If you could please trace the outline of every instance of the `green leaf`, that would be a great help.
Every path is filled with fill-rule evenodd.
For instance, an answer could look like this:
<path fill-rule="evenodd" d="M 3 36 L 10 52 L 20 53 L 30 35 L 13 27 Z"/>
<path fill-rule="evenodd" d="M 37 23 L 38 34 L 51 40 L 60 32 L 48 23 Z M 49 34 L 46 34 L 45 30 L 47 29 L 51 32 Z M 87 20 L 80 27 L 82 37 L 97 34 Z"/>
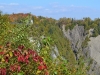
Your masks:
<path fill-rule="evenodd" d="M 16 75 L 23 75 L 25 74 L 21 72 Z"/>
<path fill-rule="evenodd" d="M 54 75 L 57 75 L 57 71 L 56 72 L 55 70 Z"/>
<path fill-rule="evenodd" d="M 47 54 L 47 51 L 45 49 L 44 54 Z"/>

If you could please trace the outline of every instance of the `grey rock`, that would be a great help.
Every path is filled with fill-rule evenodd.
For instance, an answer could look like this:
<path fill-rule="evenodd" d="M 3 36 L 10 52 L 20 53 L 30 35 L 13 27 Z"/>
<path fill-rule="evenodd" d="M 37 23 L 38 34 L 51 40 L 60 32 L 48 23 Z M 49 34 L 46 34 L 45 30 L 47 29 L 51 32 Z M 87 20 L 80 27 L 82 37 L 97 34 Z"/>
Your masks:
<path fill-rule="evenodd" d="M 93 58 L 100 66 L 100 35 L 96 37 L 91 37 L 89 42 L 88 43 L 90 50 L 90 54 L 91 58 Z"/>
<path fill-rule="evenodd" d="M 65 25 L 62 25 L 62 31 L 64 35 L 68 40 L 69 38 L 70 43 L 71 41 L 71 46 L 74 53 L 76 57 L 76 61 L 80 56 L 84 56 L 85 61 L 86 59 L 85 63 L 86 61 L 85 65 L 90 67 L 88 71 L 87 70 L 87 75 L 100 75 L 100 35 L 96 37 L 92 38 L 94 37 L 91 37 L 89 42 L 88 43 L 87 47 L 86 48 L 82 48 L 82 42 L 84 42 L 84 41 L 87 36 L 89 37 L 93 34 L 93 30 L 95 29 L 90 29 L 89 31 L 85 31 L 84 28 L 84 26 L 80 26 L 76 25 L 72 30 L 68 29 L 66 32 L 65 27 Z"/>
<path fill-rule="evenodd" d="M 67 37 L 71 43 L 71 46 L 74 53 L 75 53 L 76 59 L 78 59 L 78 56 L 81 56 L 76 54 L 78 54 L 78 50 L 81 49 L 82 42 L 84 41 L 86 36 L 85 37 L 84 33 L 85 35 L 84 26 L 80 26 L 76 25 L 72 30 L 68 29 L 66 32 L 65 27 L 65 25 L 62 26 L 62 31 L 65 37 Z"/>
<path fill-rule="evenodd" d="M 51 56 L 54 60 L 55 59 L 59 56 L 59 52 L 57 46 L 54 46 L 52 51 L 51 52 Z"/>

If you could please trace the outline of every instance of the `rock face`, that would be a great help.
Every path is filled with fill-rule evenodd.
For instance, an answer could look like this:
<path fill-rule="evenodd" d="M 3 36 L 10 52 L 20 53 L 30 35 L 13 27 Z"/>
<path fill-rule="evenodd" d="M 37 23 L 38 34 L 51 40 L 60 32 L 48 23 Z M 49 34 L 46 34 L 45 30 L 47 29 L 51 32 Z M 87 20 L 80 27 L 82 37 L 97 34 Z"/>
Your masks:
<path fill-rule="evenodd" d="M 59 52 L 57 46 L 54 46 L 53 50 L 51 52 L 51 56 L 54 60 L 55 59 L 59 56 Z"/>
<path fill-rule="evenodd" d="M 84 26 L 80 26 L 76 25 L 72 30 L 68 29 L 66 32 L 65 28 L 65 24 L 64 26 L 63 24 L 62 29 L 64 36 L 68 38 L 71 43 L 71 47 L 72 47 L 74 54 L 75 52 L 76 58 L 77 59 L 78 59 L 77 54 L 77 53 L 79 50 L 80 49 L 81 49 L 82 42 L 84 41 L 86 36 L 85 37 L 84 33 L 85 35 Z"/>
<path fill-rule="evenodd" d="M 65 28 L 65 25 L 62 26 L 62 31 L 65 37 L 67 37 L 71 43 L 71 46 L 74 53 L 76 57 L 76 61 L 80 56 L 81 55 L 83 55 L 87 61 L 88 60 L 90 61 L 86 63 L 88 67 L 89 66 L 90 67 L 87 73 L 87 75 L 100 75 L 100 35 L 96 37 L 91 37 L 89 42 L 88 43 L 87 47 L 83 48 L 82 47 L 82 43 L 88 35 L 89 38 L 92 34 L 93 30 L 94 29 L 89 30 L 89 34 L 84 34 L 87 32 L 84 30 L 84 26 L 80 26 L 76 25 L 72 30 L 68 29 L 66 32 Z"/>
<path fill-rule="evenodd" d="M 100 35 L 96 37 L 91 37 L 90 40 L 92 41 L 89 41 L 88 46 L 89 44 L 90 51 L 90 55 L 97 63 L 98 64 L 100 65 Z"/>
<path fill-rule="evenodd" d="M 90 69 L 87 73 L 87 75 L 100 75 L 100 65 L 98 64 L 97 63 L 97 62 L 93 60 L 92 64 L 90 65 Z"/>
<path fill-rule="evenodd" d="M 89 46 L 88 50 L 90 51 L 90 56 L 93 60 L 93 62 L 90 67 L 91 68 L 89 72 L 90 75 L 100 75 L 100 35 L 96 37 L 91 37 L 89 42 L 88 43 L 88 48 Z"/>

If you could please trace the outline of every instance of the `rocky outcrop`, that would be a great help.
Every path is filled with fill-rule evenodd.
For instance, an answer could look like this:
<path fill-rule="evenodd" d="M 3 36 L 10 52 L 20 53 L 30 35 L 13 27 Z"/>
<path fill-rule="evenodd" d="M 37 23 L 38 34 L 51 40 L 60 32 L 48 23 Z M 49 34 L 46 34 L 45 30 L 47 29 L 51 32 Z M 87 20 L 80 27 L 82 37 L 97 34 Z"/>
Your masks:
<path fill-rule="evenodd" d="M 90 57 L 94 60 L 92 60 L 92 64 L 90 65 L 90 69 L 88 73 L 91 75 L 100 75 L 100 35 L 96 37 L 90 37 L 90 41 L 88 43 L 88 49 L 90 53 Z"/>
<path fill-rule="evenodd" d="M 65 37 L 67 37 L 71 43 L 71 46 L 74 53 L 76 57 L 76 61 L 81 55 L 84 56 L 85 60 L 87 60 L 87 62 L 85 61 L 86 62 L 86 66 L 90 67 L 89 68 L 88 72 L 87 70 L 87 75 L 100 75 L 100 35 L 96 37 L 91 37 L 89 36 L 91 36 L 93 32 L 93 29 L 91 29 L 87 32 L 89 32 L 87 35 L 85 29 L 84 31 L 84 26 L 80 26 L 76 25 L 72 30 L 68 29 L 66 32 L 65 27 L 65 25 L 62 26 L 62 31 Z M 90 37 L 90 42 L 89 40 L 88 43 L 86 47 L 82 47 L 82 42 L 84 42 L 86 37 L 88 36 L 89 37 Z"/>
<path fill-rule="evenodd" d="M 52 48 L 54 49 L 51 51 L 51 56 L 54 60 L 55 59 L 60 55 L 58 49 L 56 45 Z"/>
<path fill-rule="evenodd" d="M 98 64 L 100 65 L 100 35 L 96 37 L 91 37 L 89 43 L 88 43 L 90 50 L 89 48 L 90 52 L 90 55 L 97 63 Z"/>
<path fill-rule="evenodd" d="M 68 38 L 71 43 L 71 47 L 72 47 L 74 54 L 75 52 L 75 55 L 77 60 L 79 55 L 77 55 L 79 50 L 81 50 L 82 46 L 81 48 L 82 43 L 85 39 L 86 35 L 85 37 L 84 33 L 85 35 L 84 26 L 80 26 L 76 25 L 72 30 L 68 29 L 66 32 L 65 28 L 65 24 L 64 26 L 63 24 L 62 29 L 64 36 Z"/>

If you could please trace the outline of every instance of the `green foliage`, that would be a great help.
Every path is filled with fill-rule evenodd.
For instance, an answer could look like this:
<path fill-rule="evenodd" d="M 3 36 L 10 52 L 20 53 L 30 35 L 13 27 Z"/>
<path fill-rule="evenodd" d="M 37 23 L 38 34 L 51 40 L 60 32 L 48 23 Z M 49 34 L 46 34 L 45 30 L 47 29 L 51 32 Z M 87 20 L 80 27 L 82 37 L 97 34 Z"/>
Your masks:
<path fill-rule="evenodd" d="M 73 28 L 76 24 L 85 26 L 85 29 L 88 30 L 91 28 L 94 28 L 94 34 L 96 37 L 99 33 L 100 35 L 100 29 L 99 24 L 98 26 L 100 20 L 98 19 L 93 21 L 89 18 L 86 18 L 82 20 L 77 20 L 69 18 L 63 18 L 57 21 L 56 20 L 51 18 L 47 18 L 40 16 L 41 17 L 32 16 L 33 21 L 34 19 L 34 24 L 30 25 L 31 26 L 26 26 L 26 24 L 28 20 L 27 18 L 21 19 L 19 19 L 15 25 L 10 23 L 10 22 L 7 15 L 1 15 L 0 13 L 0 40 L 1 40 L 0 44 L 2 45 L 6 43 L 7 42 L 11 42 L 13 50 L 14 50 L 20 45 L 24 45 L 26 49 L 25 50 L 28 48 L 31 48 L 37 51 L 39 55 L 43 58 L 46 63 L 48 67 L 48 71 L 50 74 L 51 75 L 84 75 L 86 74 L 86 70 L 85 70 L 83 58 L 80 58 L 79 61 L 77 61 L 75 60 L 75 56 L 70 46 L 70 43 L 67 38 L 65 38 L 60 28 L 59 27 L 64 24 L 66 25 L 66 30 L 69 29 L 73 29 Z M 22 71 L 25 71 L 25 70 L 29 71 L 29 70 L 26 69 L 29 68 L 33 70 L 38 75 L 43 75 L 43 73 L 36 68 L 37 64 L 33 64 L 29 65 L 23 65 L 23 67 L 27 67 L 28 68 L 23 68 L 23 70 L 17 74 L 20 75 L 24 75 Z M 59 54 L 55 60 L 54 61 L 51 57 L 51 52 L 53 49 L 53 48 L 56 44 Z M 83 41 L 82 47 L 86 47 L 87 43 L 88 40 L 89 42 L 89 38 L 87 36 L 84 42 Z M 29 38 L 32 37 L 35 42 L 35 44 L 34 46 L 34 42 L 30 43 Z M 12 58 L 10 63 L 14 63 L 12 61 L 16 59 L 14 58 L 13 60 Z M 31 71 L 30 70 L 30 74 L 34 72 Z M 41 36 L 44 36 L 44 38 L 41 38 Z M 1 66 L 5 66 L 7 65 L 3 65 Z M 34 68 L 32 67 L 34 65 Z M 31 62 L 31 59 L 30 60 Z"/>
<path fill-rule="evenodd" d="M 83 42 L 82 43 L 82 48 L 84 48 L 88 46 L 88 41 L 90 41 L 89 37 L 87 36 Z"/>
<path fill-rule="evenodd" d="M 72 30 L 73 29 L 75 25 L 73 24 L 71 25 L 66 25 L 65 30 L 69 30 L 68 29 Z"/>
<path fill-rule="evenodd" d="M 93 34 L 92 37 L 97 37 L 99 35 L 98 30 L 98 28 L 94 28 Z"/>
<path fill-rule="evenodd" d="M 19 26 L 21 25 L 16 25 L 16 26 L 12 31 L 12 32 L 9 36 L 11 40 L 10 41 L 15 44 L 16 44 L 17 47 L 19 44 L 22 44 L 26 46 L 26 47 L 30 47 L 29 41 L 28 38 L 28 32 L 26 31 L 28 27 L 25 25 L 23 25 Z M 27 42 L 27 43 L 26 44 L 26 42 Z"/>
<path fill-rule="evenodd" d="M 0 15 L 0 40 L 1 40 L 0 44 L 4 44 L 7 38 L 6 37 L 8 36 L 11 31 L 11 29 L 15 26 L 10 25 L 8 17 L 8 15 Z"/>
<path fill-rule="evenodd" d="M 98 25 L 94 27 L 93 35 L 91 36 L 95 37 L 99 35 L 100 35 L 100 25 Z"/>

